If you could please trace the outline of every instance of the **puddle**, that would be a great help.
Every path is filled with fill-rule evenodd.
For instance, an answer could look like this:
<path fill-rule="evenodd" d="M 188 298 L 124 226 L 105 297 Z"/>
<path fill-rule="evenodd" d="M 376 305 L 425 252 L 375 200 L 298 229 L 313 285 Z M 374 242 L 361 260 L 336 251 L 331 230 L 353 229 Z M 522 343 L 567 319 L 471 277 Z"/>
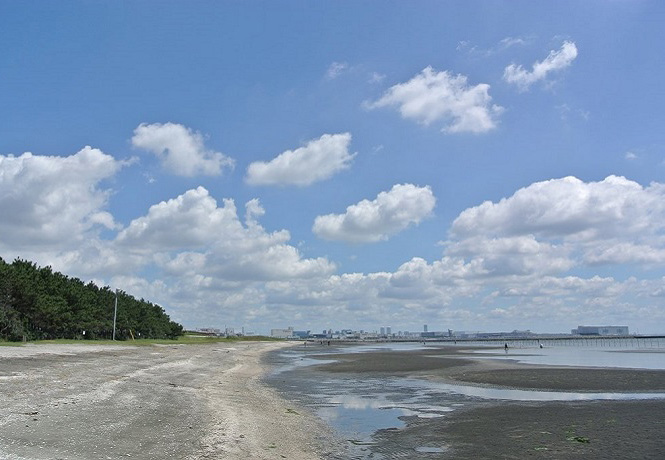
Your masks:
<path fill-rule="evenodd" d="M 392 381 L 381 379 L 355 379 L 349 378 L 312 382 L 311 375 L 294 383 L 292 374 L 288 391 L 296 391 L 322 419 L 347 439 L 363 442 L 371 442 L 372 435 L 379 430 L 398 430 L 406 427 L 406 417 L 428 419 L 441 417 L 454 410 L 453 403 L 460 404 L 460 395 L 446 394 L 444 401 L 437 392 L 420 386 L 404 385 L 401 379 Z"/>
<path fill-rule="evenodd" d="M 330 360 L 301 357 L 302 358 L 295 358 L 288 364 L 275 368 L 272 372 L 273 376 L 293 371 L 299 368 L 315 365 L 334 363 L 337 360 Z"/>
<path fill-rule="evenodd" d="M 648 350 L 602 349 L 595 349 L 571 347 L 563 347 L 561 348 L 526 349 L 510 349 L 507 354 L 502 350 L 477 350 L 473 353 L 482 353 L 485 358 L 514 360 L 524 364 L 594 367 L 611 368 L 623 368 L 661 370 L 665 368 L 665 353 Z"/>
<path fill-rule="evenodd" d="M 378 430 L 387 429 L 399 429 L 404 427 L 405 423 L 398 418 L 404 414 L 402 410 L 397 408 L 365 409 L 353 409 L 342 406 L 328 407 L 317 409 L 317 414 L 333 427 L 350 439 L 359 440 L 365 442 L 370 441 L 372 434 Z"/>

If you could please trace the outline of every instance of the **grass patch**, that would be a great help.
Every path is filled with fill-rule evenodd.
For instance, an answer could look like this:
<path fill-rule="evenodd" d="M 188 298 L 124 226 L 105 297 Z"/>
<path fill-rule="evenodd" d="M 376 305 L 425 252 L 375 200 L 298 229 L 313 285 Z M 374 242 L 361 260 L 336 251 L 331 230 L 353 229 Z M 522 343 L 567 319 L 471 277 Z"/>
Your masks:
<path fill-rule="evenodd" d="M 569 441 L 574 441 L 582 443 L 590 443 L 590 439 L 586 437 L 580 436 L 571 436 L 566 438 Z"/>
<path fill-rule="evenodd" d="M 65 339 L 42 340 L 30 341 L 26 343 L 39 344 L 68 344 L 91 345 L 120 345 L 139 346 L 162 345 L 189 344 L 205 344 L 246 342 L 255 341 L 279 341 L 284 339 L 277 339 L 263 336 L 241 337 L 220 337 L 186 334 L 175 339 L 152 339 L 118 340 L 114 341 L 109 339 L 89 340 Z M 12 342 L 0 341 L 0 346 L 21 346 L 26 342 Z"/>
<path fill-rule="evenodd" d="M 577 435 L 576 432 L 577 425 L 572 424 L 567 430 L 566 433 L 566 440 L 569 441 L 583 443 L 590 443 L 590 439 L 588 437 L 582 436 Z"/>

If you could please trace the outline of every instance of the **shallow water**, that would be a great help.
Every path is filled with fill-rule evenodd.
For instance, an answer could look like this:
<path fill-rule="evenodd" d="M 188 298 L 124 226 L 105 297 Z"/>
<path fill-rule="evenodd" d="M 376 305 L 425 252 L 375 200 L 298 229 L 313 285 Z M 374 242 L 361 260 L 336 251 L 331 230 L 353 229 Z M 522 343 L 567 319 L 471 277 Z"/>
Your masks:
<path fill-rule="evenodd" d="M 400 429 L 406 424 L 401 417 L 412 417 L 427 418 L 440 417 L 452 411 L 466 400 L 465 396 L 453 393 L 439 394 L 438 389 L 424 387 L 419 380 L 407 381 L 400 379 L 383 379 L 371 378 L 365 379 L 345 378 L 320 380 L 312 373 L 303 372 L 298 375 L 292 375 L 286 380 L 276 386 L 312 409 L 324 420 L 347 439 L 357 443 L 372 443 L 372 433 L 382 429 Z"/>
<path fill-rule="evenodd" d="M 476 353 L 490 354 L 493 359 L 509 359 L 528 364 L 567 366 L 604 367 L 662 370 L 665 369 L 665 350 L 652 349 L 648 350 L 642 349 L 631 349 L 610 347 L 604 348 L 566 347 L 547 347 L 545 348 L 521 349 L 509 348 L 508 352 L 501 350 L 480 350 Z"/>

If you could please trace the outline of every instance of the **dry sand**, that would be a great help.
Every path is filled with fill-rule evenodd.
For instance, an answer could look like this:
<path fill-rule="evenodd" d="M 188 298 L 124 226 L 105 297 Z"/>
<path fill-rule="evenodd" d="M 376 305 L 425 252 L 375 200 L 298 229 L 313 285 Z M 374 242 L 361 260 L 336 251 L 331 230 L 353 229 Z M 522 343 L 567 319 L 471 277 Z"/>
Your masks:
<path fill-rule="evenodd" d="M 332 449 L 337 443 L 323 423 L 304 409 L 286 401 L 260 381 L 267 369 L 260 359 L 263 352 L 290 345 L 283 343 L 254 343 L 240 342 L 232 344 L 153 346 L 33 345 L 18 347 L 0 347 L 0 459 L 77 459 L 86 460 L 128 458 L 151 459 L 242 459 L 313 459 L 333 456 Z"/>

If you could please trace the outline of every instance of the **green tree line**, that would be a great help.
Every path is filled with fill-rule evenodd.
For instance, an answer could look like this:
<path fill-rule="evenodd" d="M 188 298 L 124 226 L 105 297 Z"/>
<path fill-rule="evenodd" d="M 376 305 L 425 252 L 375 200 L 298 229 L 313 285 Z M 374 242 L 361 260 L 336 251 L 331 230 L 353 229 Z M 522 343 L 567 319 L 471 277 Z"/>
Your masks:
<path fill-rule="evenodd" d="M 12 341 L 62 338 L 77 339 L 110 339 L 113 334 L 113 318 L 116 293 L 107 286 L 101 288 L 91 282 L 86 284 L 79 279 L 70 277 L 46 267 L 41 268 L 31 262 L 17 259 L 9 265 L 0 257 L 0 339 Z M 116 339 L 141 338 L 176 338 L 183 334 L 183 326 L 172 321 L 160 306 L 143 299 L 138 300 L 125 292 L 117 291 L 117 302 Z"/>

